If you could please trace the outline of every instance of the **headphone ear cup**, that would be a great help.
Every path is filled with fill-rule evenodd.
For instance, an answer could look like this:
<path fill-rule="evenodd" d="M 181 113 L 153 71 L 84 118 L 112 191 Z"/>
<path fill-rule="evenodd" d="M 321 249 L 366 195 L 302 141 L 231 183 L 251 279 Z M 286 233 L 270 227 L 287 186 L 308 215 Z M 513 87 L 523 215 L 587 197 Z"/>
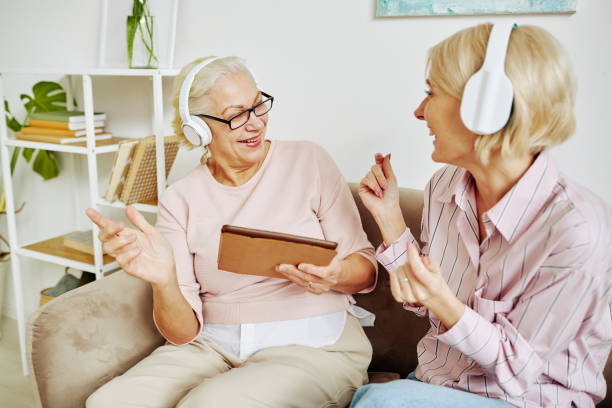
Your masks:
<path fill-rule="evenodd" d="M 191 116 L 191 120 L 195 126 L 201 138 L 202 146 L 207 146 L 212 140 L 212 135 L 211 131 L 209 127 L 205 121 L 199 117 L 195 116 Z"/>
<path fill-rule="evenodd" d="M 193 115 L 189 117 L 188 123 L 183 123 L 182 129 L 185 136 L 188 141 L 193 145 L 197 147 L 200 146 L 205 147 L 211 142 L 212 138 L 212 134 L 208 126 L 205 121 L 198 117 Z"/>

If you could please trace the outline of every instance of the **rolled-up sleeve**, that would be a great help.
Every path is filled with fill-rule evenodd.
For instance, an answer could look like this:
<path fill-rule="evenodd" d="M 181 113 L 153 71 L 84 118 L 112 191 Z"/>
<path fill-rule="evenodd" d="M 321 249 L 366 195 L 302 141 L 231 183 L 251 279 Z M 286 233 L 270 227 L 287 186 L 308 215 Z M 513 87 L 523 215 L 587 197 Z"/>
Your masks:
<path fill-rule="evenodd" d="M 412 234 L 409 228 L 406 229 L 399 238 L 387 247 L 383 244 L 379 245 L 376 251 L 376 260 L 386 269 L 389 274 L 395 271 L 399 267 L 407 262 L 406 252 L 408 243 L 411 243 L 419 249 L 419 244 Z M 403 304 L 404 309 L 413 312 L 421 317 L 425 316 L 427 313 L 427 308 L 421 305 L 416 305 L 405 302 Z"/>

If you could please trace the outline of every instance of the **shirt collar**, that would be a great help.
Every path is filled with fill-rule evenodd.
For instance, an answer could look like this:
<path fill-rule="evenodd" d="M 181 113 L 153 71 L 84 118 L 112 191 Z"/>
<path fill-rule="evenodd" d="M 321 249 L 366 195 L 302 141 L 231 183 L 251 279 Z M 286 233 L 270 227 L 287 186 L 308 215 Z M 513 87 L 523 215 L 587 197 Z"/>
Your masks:
<path fill-rule="evenodd" d="M 444 172 L 435 183 L 447 183 L 448 187 L 440 189 L 440 193 L 437 198 L 441 202 L 449 203 L 453 201 L 461 208 L 465 211 L 465 205 L 468 195 L 469 190 L 473 184 L 473 179 L 470 173 L 464 168 L 453 166 L 447 166 Z M 443 176 L 448 172 L 450 180 L 445 181 L 449 179 Z"/>
<path fill-rule="evenodd" d="M 513 242 L 532 222 L 550 197 L 559 178 L 559 172 L 551 154 L 545 150 L 538 154 L 530 167 L 507 193 L 490 209 L 483 215 L 485 222 L 489 220 L 500 232 L 509 243 Z"/>
<path fill-rule="evenodd" d="M 531 166 L 507 193 L 493 207 L 483 214 L 484 222 L 491 222 L 500 232 L 508 242 L 512 242 L 517 237 L 529 226 L 552 192 L 559 178 L 559 172 L 551 155 L 547 149 L 538 154 Z M 466 170 L 460 167 L 448 166 L 445 172 L 452 172 L 450 181 L 442 180 L 442 175 L 437 182 L 448 182 L 448 187 L 438 197 L 439 201 L 449 203 L 453 200 L 463 211 L 467 212 L 470 205 L 476 210 L 474 187 L 475 182 L 471 174 Z"/>

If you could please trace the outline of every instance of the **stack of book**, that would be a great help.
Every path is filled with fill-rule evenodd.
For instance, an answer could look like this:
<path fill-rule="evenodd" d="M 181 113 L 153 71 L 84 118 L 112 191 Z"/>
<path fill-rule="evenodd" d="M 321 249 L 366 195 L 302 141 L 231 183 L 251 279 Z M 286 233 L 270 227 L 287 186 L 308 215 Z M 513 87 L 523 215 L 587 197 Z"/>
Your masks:
<path fill-rule="evenodd" d="M 16 139 L 50 143 L 66 144 L 82 142 L 86 140 L 86 125 L 84 112 L 79 111 L 55 111 L 51 112 L 44 112 L 34 113 L 30 115 L 27 125 L 22 128 L 20 132 L 15 133 Z M 112 138 L 112 133 L 104 131 L 104 126 L 106 117 L 105 113 L 95 112 L 94 117 L 95 140 L 103 140 Z"/>

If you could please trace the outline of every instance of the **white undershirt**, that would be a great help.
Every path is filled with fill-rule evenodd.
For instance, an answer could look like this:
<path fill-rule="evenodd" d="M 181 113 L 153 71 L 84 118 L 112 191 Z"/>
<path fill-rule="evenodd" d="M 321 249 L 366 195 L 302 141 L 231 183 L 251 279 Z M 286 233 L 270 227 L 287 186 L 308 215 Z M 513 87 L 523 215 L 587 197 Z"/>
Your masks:
<path fill-rule="evenodd" d="M 346 323 L 346 310 L 317 316 L 291 320 L 257 323 L 233 324 L 204 324 L 201 331 L 202 338 L 212 342 L 221 348 L 237 357 L 240 361 L 244 361 L 254 353 L 262 349 L 270 347 L 292 345 L 299 345 L 319 348 L 336 343 L 341 335 Z M 362 321 L 362 325 L 372 325 L 374 315 L 352 304 L 347 311 Z"/>

